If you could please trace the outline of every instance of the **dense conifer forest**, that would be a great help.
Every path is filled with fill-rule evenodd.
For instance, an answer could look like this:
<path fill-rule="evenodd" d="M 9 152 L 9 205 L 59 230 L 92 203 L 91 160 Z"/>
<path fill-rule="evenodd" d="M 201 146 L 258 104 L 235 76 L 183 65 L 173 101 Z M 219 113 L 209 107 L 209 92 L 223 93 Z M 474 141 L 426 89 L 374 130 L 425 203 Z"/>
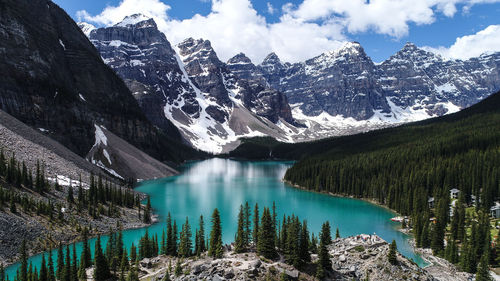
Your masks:
<path fill-rule="evenodd" d="M 287 171 L 285 180 L 295 185 L 308 189 L 342 195 L 373 199 L 411 218 L 409 222 L 419 247 L 431 247 L 434 253 L 460 265 L 464 271 L 475 272 L 480 261 L 484 258 L 491 264 L 499 264 L 497 254 L 500 240 L 494 241 L 492 250 L 489 212 L 500 194 L 500 92 L 475 105 L 461 112 L 443 117 L 403 126 L 360 135 L 330 140 L 321 153 L 304 158 Z M 460 195 L 453 199 L 450 193 L 451 189 L 458 189 Z M 310 151 L 314 151 L 319 148 L 311 144 Z"/>

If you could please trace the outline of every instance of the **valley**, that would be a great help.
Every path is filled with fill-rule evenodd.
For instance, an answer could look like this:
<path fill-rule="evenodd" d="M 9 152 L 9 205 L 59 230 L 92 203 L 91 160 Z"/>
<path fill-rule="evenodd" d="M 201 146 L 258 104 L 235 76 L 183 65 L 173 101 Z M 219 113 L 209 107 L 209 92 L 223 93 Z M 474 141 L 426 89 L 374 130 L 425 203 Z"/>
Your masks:
<path fill-rule="evenodd" d="M 500 269 L 500 53 L 497 48 L 468 56 L 452 57 L 442 47 L 436 48 L 408 42 L 383 60 L 375 62 L 373 45 L 353 41 L 364 36 L 343 37 L 330 48 L 288 62 L 279 58 L 291 54 L 277 47 L 275 37 L 261 57 L 239 44 L 248 54 L 222 46 L 212 31 L 201 37 L 196 31 L 182 37 L 168 25 L 187 23 L 167 16 L 168 6 L 163 17 L 140 9 L 114 14 L 112 20 L 100 21 L 116 8 L 110 4 L 95 18 L 82 9 L 75 18 L 59 6 L 65 0 L 0 0 L 0 218 L 0 281 L 38 281 L 267 280 L 491 280 Z M 280 22 L 297 16 L 288 13 L 303 6 L 282 6 Z M 228 4 L 223 1 L 212 1 L 213 9 Z M 462 37 L 456 44 L 467 42 L 471 37 Z M 270 34 L 274 23 L 264 25 Z M 195 14 L 193 22 L 206 16 Z M 242 31 L 242 39 L 253 32 Z"/>

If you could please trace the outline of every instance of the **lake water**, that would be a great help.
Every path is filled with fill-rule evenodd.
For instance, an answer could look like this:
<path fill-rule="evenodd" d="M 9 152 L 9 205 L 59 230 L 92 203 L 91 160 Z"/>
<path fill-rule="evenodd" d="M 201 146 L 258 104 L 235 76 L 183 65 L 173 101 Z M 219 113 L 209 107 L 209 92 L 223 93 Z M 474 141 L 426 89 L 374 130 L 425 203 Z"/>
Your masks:
<path fill-rule="evenodd" d="M 408 242 L 409 237 L 397 230 L 400 224 L 389 220 L 396 215 L 389 210 L 361 200 L 336 197 L 300 190 L 289 186 L 281 181 L 287 168 L 291 166 L 292 162 L 249 162 L 220 159 L 216 158 L 184 165 L 180 175 L 164 179 L 143 182 L 136 190 L 149 194 L 154 212 L 159 215 L 159 222 L 147 228 L 150 234 L 158 234 L 159 239 L 165 226 L 165 219 L 168 211 L 177 222 L 179 229 L 188 216 L 193 232 L 197 226 L 200 213 L 204 216 L 206 235 L 210 230 L 210 217 L 214 208 L 218 208 L 221 215 L 224 243 L 233 242 L 237 224 L 237 216 L 240 205 L 248 201 L 253 212 L 254 203 L 259 203 L 261 215 L 263 206 L 271 207 L 275 201 L 279 220 L 285 214 L 289 215 L 294 214 L 302 220 L 307 219 L 309 230 L 317 235 L 324 221 L 329 220 L 334 236 L 337 226 L 342 237 L 360 234 L 377 234 L 387 241 L 396 240 L 400 252 L 420 265 L 425 265 L 424 261 L 414 253 Z M 133 242 L 137 247 L 140 237 L 145 234 L 146 228 L 123 231 L 124 245 L 129 249 Z M 16 264 L 7 268 L 6 272 L 12 281 L 18 266 Z M 30 258 L 34 266 L 40 267 L 41 255 L 37 255 Z M 104 248 L 107 239 L 104 235 L 101 239 Z M 77 253 L 81 252 L 81 243 L 77 243 Z M 91 239 L 91 248 L 93 252 L 95 239 Z M 53 257 L 55 263 L 56 255 L 54 250 Z"/>

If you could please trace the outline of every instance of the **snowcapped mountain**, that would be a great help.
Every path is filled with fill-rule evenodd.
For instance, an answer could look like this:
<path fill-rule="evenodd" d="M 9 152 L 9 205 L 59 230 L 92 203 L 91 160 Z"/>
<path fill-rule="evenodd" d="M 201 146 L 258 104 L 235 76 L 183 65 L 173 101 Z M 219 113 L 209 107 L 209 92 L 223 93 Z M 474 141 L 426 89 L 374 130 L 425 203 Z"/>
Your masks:
<path fill-rule="evenodd" d="M 331 116 L 353 118 L 362 124 L 366 121 L 398 123 L 418 120 L 453 112 L 473 104 L 500 88 L 499 73 L 500 52 L 465 61 L 457 60 L 446 60 L 435 54 L 423 50 L 410 43 L 406 44 L 402 49 L 381 64 L 374 64 L 357 42 L 345 43 L 340 49 L 326 53 L 301 63 L 282 63 L 273 52 L 257 67 L 272 87 L 284 92 L 289 98 L 297 114 L 301 114 L 308 118 L 327 114 Z"/>
<path fill-rule="evenodd" d="M 220 61 L 208 40 L 188 38 L 173 48 L 164 35 L 157 28 L 153 20 L 138 14 L 127 17 L 115 26 L 95 29 L 84 23 L 79 24 L 100 52 L 105 62 L 123 78 L 151 122 L 166 131 L 175 131 L 174 126 L 178 128 L 185 140 L 195 147 L 206 151 L 217 152 L 229 151 L 237 145 L 239 137 L 269 135 L 283 141 L 295 142 L 356 133 L 455 112 L 473 104 L 500 88 L 500 53 L 485 55 L 465 61 L 445 59 L 408 43 L 398 52 L 380 64 L 374 63 L 358 42 L 347 42 L 339 49 L 327 52 L 304 62 L 292 63 L 281 62 L 275 53 L 270 54 L 257 66 L 243 52 L 225 62 Z"/>
<path fill-rule="evenodd" d="M 238 145 L 238 138 L 245 136 L 270 135 L 279 139 L 289 141 L 286 133 L 283 128 L 293 127 L 294 122 L 286 96 L 279 92 L 260 84 L 241 79 L 232 73 L 224 63 L 219 60 L 209 41 L 188 39 L 176 46 L 177 53 L 172 47 L 163 33 L 158 30 L 155 22 L 140 15 L 132 15 L 114 26 L 92 30 L 89 34 L 89 38 L 99 51 L 105 62 L 123 78 L 149 120 L 157 126 L 166 131 L 174 131 L 173 125 L 178 128 L 186 141 L 197 148 L 216 153 L 229 150 Z"/>

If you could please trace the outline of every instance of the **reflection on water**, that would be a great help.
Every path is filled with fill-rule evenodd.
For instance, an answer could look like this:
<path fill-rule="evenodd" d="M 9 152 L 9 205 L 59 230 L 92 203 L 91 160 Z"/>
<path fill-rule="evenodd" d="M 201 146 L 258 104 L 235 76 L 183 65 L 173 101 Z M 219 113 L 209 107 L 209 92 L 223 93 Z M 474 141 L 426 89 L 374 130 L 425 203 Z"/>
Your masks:
<path fill-rule="evenodd" d="M 159 217 L 160 223 L 153 225 L 148 228 L 150 234 L 157 234 L 160 238 L 164 227 L 164 222 L 169 211 L 180 227 L 187 215 L 194 232 L 197 227 L 199 215 L 203 214 L 205 218 L 206 234 L 210 231 L 210 216 L 214 208 L 219 208 L 223 229 L 223 239 L 225 243 L 233 242 L 236 229 L 239 206 L 247 201 L 253 206 L 258 203 L 261 210 L 263 206 L 271 206 L 275 201 L 278 212 L 278 219 L 282 218 L 284 213 L 289 215 L 293 213 L 302 219 L 306 219 L 311 231 L 317 234 L 323 222 L 329 220 L 334 230 L 338 227 L 342 236 L 348 236 L 362 233 L 371 234 L 375 233 L 387 241 L 395 239 L 401 252 L 421 265 L 424 264 L 421 258 L 414 254 L 408 242 L 408 237 L 397 230 L 398 224 L 388 220 L 395 215 L 388 210 L 360 200 L 334 197 L 293 188 L 286 185 L 281 181 L 287 168 L 291 166 L 292 162 L 248 162 L 219 159 L 212 159 L 204 161 L 191 163 L 184 166 L 180 175 L 166 179 L 144 182 L 136 190 L 150 194 L 152 205 Z M 124 230 L 124 244 L 129 248 L 132 243 L 137 244 L 146 229 Z M 8 275 L 12 277 L 18 265 L 7 268 Z M 41 257 L 37 256 L 31 258 L 35 266 L 39 264 Z M 77 242 L 77 251 L 80 252 L 81 245 Z M 103 246 L 108 238 L 103 237 Z"/>

